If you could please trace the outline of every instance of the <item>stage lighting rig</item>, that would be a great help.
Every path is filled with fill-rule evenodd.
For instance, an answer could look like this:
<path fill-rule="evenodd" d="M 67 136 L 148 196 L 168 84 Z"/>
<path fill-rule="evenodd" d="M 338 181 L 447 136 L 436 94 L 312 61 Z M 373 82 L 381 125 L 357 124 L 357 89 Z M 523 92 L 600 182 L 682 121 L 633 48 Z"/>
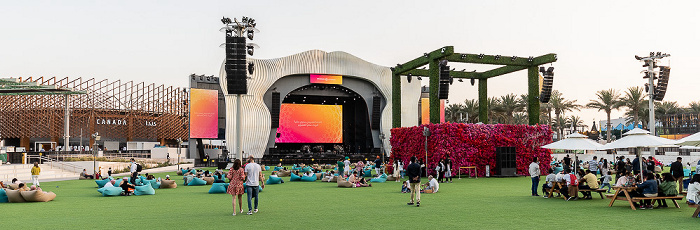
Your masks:
<path fill-rule="evenodd" d="M 659 52 L 650 52 L 648 57 L 641 57 L 635 54 L 635 59 L 644 63 L 643 66 L 648 68 L 642 72 L 644 73 L 643 79 L 647 79 L 648 83 L 644 84 L 649 96 L 649 111 L 655 111 L 654 107 L 655 107 L 654 101 L 662 101 L 667 90 L 668 81 L 670 74 L 670 67 L 666 66 L 657 66 L 657 61 L 666 57 L 670 57 L 670 54 Z M 649 128 L 651 135 L 656 135 L 655 125 L 650 125 Z M 655 113 L 651 112 L 649 114 L 649 121 L 651 122 L 655 121 Z M 657 79 L 655 68 L 659 68 L 659 76 Z M 655 152 L 654 147 L 649 151 Z M 656 80 L 659 83 L 655 83 Z"/>

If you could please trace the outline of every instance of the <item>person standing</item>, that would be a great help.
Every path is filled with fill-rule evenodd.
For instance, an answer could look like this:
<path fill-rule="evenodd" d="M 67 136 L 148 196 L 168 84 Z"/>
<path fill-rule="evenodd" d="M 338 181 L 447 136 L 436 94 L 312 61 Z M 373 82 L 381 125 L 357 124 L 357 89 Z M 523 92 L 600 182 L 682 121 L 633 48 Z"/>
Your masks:
<path fill-rule="evenodd" d="M 617 184 L 617 182 L 622 176 L 626 175 L 626 164 L 624 160 L 624 156 L 620 156 L 619 159 L 619 160 L 615 165 L 616 172 L 617 174 L 615 180 L 615 184 Z"/>
<path fill-rule="evenodd" d="M 534 196 L 540 196 L 537 193 L 540 177 L 540 171 L 539 162 L 537 157 L 533 157 L 533 161 L 529 166 L 529 173 L 532 179 L 531 195 Z"/>
<path fill-rule="evenodd" d="M 409 180 L 411 193 L 410 194 L 410 201 L 407 205 L 414 205 L 414 201 L 416 201 L 416 207 L 420 207 L 420 184 L 421 166 L 417 162 L 416 156 L 411 156 L 411 164 L 409 164 L 406 171 L 406 175 L 408 176 Z"/>
<path fill-rule="evenodd" d="M 449 183 L 452 183 L 452 176 L 451 171 L 452 165 L 451 160 L 449 156 L 446 156 L 444 161 L 445 169 L 445 175 L 446 181 L 449 180 Z"/>
<path fill-rule="evenodd" d="M 567 169 L 571 169 L 571 159 L 568 153 L 566 156 L 566 157 L 563 158 L 564 168 Z"/>
<path fill-rule="evenodd" d="M 241 162 L 239 159 L 235 159 L 233 164 L 226 176 L 230 181 L 230 183 L 227 189 L 227 193 L 233 196 L 232 204 L 233 208 L 233 216 L 237 215 L 236 214 L 236 200 L 238 200 L 238 204 L 240 209 L 240 213 L 243 213 L 242 199 L 242 195 L 244 191 L 243 183 L 245 179 L 245 174 L 241 166 Z"/>
<path fill-rule="evenodd" d="M 443 183 L 444 179 L 445 171 L 444 160 L 440 160 L 438 163 L 438 166 L 436 168 L 438 179 L 436 180 L 440 183 Z"/>
<path fill-rule="evenodd" d="M 379 172 L 381 172 L 381 168 L 382 162 L 380 158 L 380 156 L 376 156 L 376 158 L 374 162 L 375 166 L 375 171 L 377 175 L 383 175 Z"/>
<path fill-rule="evenodd" d="M 351 162 L 349 161 L 349 157 L 346 156 L 344 162 L 343 160 L 344 166 L 344 175 L 349 176 L 350 174 L 350 166 Z"/>
<path fill-rule="evenodd" d="M 593 156 L 593 159 L 588 162 L 589 164 L 589 169 L 593 175 L 597 175 L 598 169 L 599 164 L 597 160 L 597 156 Z"/>
<path fill-rule="evenodd" d="M 395 159 L 393 167 L 393 177 L 394 177 L 396 182 L 399 182 L 400 180 L 400 171 L 399 167 L 400 167 L 399 159 Z"/>
<path fill-rule="evenodd" d="M 135 182 L 136 178 L 138 175 L 137 169 L 137 165 L 133 157 L 132 159 L 131 157 L 130 162 L 131 162 L 130 169 L 131 174 L 130 183 L 132 184 L 136 184 Z"/>
<path fill-rule="evenodd" d="M 263 181 L 263 177 L 261 168 L 259 164 L 255 163 L 252 154 L 248 159 L 248 164 L 245 165 L 246 183 L 247 188 L 246 189 L 249 212 L 246 214 L 251 215 L 258 212 L 259 188 L 261 185 L 264 189 L 264 184 L 262 185 L 259 184 L 260 181 Z M 251 202 L 253 197 L 255 198 L 254 205 L 254 210 L 253 208 Z"/>
<path fill-rule="evenodd" d="M 679 186 L 678 187 L 678 191 L 679 193 L 683 191 L 683 182 L 684 174 L 683 169 L 682 158 L 681 157 L 677 157 L 677 161 L 673 162 L 670 166 L 670 172 L 674 178 L 678 181 Z"/>
<path fill-rule="evenodd" d="M 32 184 L 38 187 L 40 187 L 39 181 L 38 178 L 41 170 L 39 166 L 38 167 L 38 162 L 34 162 L 34 166 L 31 168 L 31 172 Z"/>

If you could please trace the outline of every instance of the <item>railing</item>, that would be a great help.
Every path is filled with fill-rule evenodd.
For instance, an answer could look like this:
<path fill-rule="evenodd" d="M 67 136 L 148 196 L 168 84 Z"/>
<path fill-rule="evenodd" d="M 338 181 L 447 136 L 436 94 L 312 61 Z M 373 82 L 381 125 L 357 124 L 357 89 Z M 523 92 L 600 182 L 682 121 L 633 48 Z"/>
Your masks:
<path fill-rule="evenodd" d="M 31 162 L 32 159 L 38 160 L 40 163 L 43 162 L 46 164 L 45 162 L 49 162 L 49 167 L 53 169 L 55 164 L 57 168 L 59 168 L 64 171 L 68 171 L 72 173 L 76 173 L 80 171 L 80 167 L 74 164 L 58 161 L 58 159 L 53 159 L 47 156 L 35 155 L 27 155 L 27 162 Z"/>

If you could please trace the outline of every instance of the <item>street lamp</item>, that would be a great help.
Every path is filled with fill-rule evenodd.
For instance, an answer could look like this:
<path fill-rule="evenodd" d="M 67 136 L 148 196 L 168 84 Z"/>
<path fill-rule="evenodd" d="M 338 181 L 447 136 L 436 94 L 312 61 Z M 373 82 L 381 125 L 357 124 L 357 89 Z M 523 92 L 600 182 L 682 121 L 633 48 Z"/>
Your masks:
<path fill-rule="evenodd" d="M 95 140 L 93 144 L 93 175 L 96 175 L 96 163 L 97 147 L 97 141 L 101 140 L 100 139 L 99 133 L 97 132 L 93 134 L 92 133 L 92 138 Z"/>
<path fill-rule="evenodd" d="M 385 135 L 382 133 L 379 134 L 379 136 L 381 145 L 380 152 L 381 156 L 382 154 L 382 162 L 386 162 L 385 160 L 384 147 L 384 143 Z M 384 173 L 386 173 L 386 166 L 384 169 Z M 377 167 L 376 165 L 375 167 Z"/>
<path fill-rule="evenodd" d="M 177 166 L 179 172 L 180 170 L 180 158 L 182 142 L 182 138 L 178 138 L 177 140 L 178 144 L 177 155 L 178 153 Z"/>

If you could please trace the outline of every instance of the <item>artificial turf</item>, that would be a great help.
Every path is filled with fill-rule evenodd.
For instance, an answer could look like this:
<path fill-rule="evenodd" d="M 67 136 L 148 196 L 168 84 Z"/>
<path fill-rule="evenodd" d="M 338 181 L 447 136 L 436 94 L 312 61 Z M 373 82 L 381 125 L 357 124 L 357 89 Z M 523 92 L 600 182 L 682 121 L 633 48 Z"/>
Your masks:
<path fill-rule="evenodd" d="M 168 174 L 179 183 L 177 189 L 156 189 L 156 196 L 102 197 L 93 180 L 77 180 L 41 183 L 44 191 L 54 191 L 57 195 L 56 200 L 45 203 L 0 203 L 1 226 L 11 228 L 22 226 L 37 229 L 220 229 L 239 226 L 260 229 L 375 229 L 379 228 L 396 229 L 425 229 L 438 227 L 448 229 L 528 229 L 565 228 L 582 229 L 601 228 L 624 229 L 659 229 L 671 227 L 683 229 L 698 228 L 700 219 L 689 217 L 694 211 L 681 201 L 681 209 L 671 208 L 632 211 L 627 204 L 617 200 L 613 207 L 608 207 L 609 199 L 602 200 L 594 194 L 594 200 L 565 201 L 559 198 L 530 197 L 530 177 L 506 178 L 453 179 L 454 183 L 442 183 L 438 194 L 422 194 L 421 208 L 407 205 L 409 195 L 400 193 L 401 184 L 395 182 L 373 183 L 373 187 L 361 188 L 338 188 L 335 183 L 320 182 L 289 182 L 286 176 L 284 184 L 268 185 L 260 195 L 259 212 L 251 216 L 243 215 L 232 216 L 231 196 L 227 194 L 208 194 L 209 186 L 182 186 L 182 177 L 172 172 L 155 174 L 161 177 Z M 243 206 L 247 207 L 244 194 Z"/>

